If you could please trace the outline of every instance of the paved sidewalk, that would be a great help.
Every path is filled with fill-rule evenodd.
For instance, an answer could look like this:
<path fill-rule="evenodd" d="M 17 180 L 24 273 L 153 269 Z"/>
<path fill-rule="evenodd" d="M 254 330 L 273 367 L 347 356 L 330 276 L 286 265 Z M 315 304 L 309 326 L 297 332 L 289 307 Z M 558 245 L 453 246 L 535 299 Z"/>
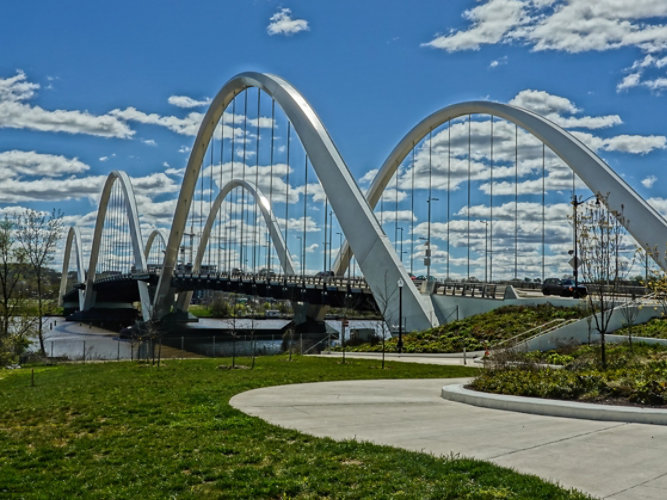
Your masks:
<path fill-rule="evenodd" d="M 236 408 L 274 424 L 317 436 L 338 439 L 355 439 L 440 455 L 458 454 L 485 460 L 526 473 L 532 473 L 566 487 L 573 487 L 598 497 L 614 499 L 667 499 L 667 426 L 596 421 L 532 415 L 477 407 L 444 400 L 440 396 L 443 385 L 462 382 L 466 379 L 431 379 L 427 380 L 388 380 L 333 382 L 272 387 L 254 390 L 234 396 L 230 402 Z"/>
<path fill-rule="evenodd" d="M 467 353 L 464 357 L 463 353 L 426 353 L 414 354 L 410 353 L 406 354 L 389 353 L 385 353 L 385 361 L 391 361 L 429 364 L 448 365 L 464 365 L 478 367 L 482 366 L 479 362 L 475 362 L 475 358 L 480 358 L 483 354 L 482 350 L 477 352 Z M 345 357 L 352 359 L 381 359 L 383 353 L 379 352 L 346 352 Z M 311 356 L 328 357 L 335 357 L 342 358 L 343 353 L 336 351 L 328 352 L 324 351 L 320 354 Z"/>

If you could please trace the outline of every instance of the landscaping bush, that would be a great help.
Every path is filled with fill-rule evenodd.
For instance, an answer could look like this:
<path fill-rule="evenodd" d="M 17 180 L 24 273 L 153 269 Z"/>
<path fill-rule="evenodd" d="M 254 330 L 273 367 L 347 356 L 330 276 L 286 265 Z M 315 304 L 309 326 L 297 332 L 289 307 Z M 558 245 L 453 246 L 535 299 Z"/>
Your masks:
<path fill-rule="evenodd" d="M 667 349 L 659 346 L 636 345 L 631 348 L 625 345 L 608 346 L 609 365 L 607 370 L 601 370 L 598 365 L 598 346 L 583 346 L 570 354 L 564 354 L 554 351 L 517 356 L 514 364 L 504 363 L 484 372 L 472 382 L 471 388 L 486 392 L 534 397 L 594 402 L 659 406 L 667 406 Z M 564 365 L 562 369 L 536 368 L 540 362 Z"/>

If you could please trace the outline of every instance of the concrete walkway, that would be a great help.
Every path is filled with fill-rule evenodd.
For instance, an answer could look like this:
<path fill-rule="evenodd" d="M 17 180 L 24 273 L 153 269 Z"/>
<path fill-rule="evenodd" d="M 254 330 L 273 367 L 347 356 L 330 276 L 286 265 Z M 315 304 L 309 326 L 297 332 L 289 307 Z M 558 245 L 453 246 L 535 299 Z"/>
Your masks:
<path fill-rule="evenodd" d="M 484 353 L 483 350 L 464 354 L 462 353 L 424 353 L 415 354 L 409 353 L 405 354 L 389 353 L 385 353 L 385 361 L 391 361 L 427 364 L 450 365 L 465 365 L 478 368 L 482 366 L 476 359 L 480 360 Z M 380 360 L 382 356 L 382 352 L 345 352 L 346 358 L 355 359 L 369 359 Z M 328 352 L 324 351 L 320 354 L 311 356 L 342 358 L 343 352 L 334 351 Z"/>
<path fill-rule="evenodd" d="M 573 487 L 598 497 L 614 499 L 667 499 L 667 426 L 596 421 L 534 415 L 477 407 L 445 400 L 440 397 L 442 387 L 447 384 L 464 383 L 466 379 L 429 379 L 425 380 L 389 380 L 330 382 L 272 387 L 254 390 L 234 396 L 231 401 L 232 406 L 277 425 L 321 437 L 330 437 L 338 440 L 353 439 L 429 453 L 439 456 L 452 453 L 485 460 L 526 473 L 531 473 L 566 487 Z"/>

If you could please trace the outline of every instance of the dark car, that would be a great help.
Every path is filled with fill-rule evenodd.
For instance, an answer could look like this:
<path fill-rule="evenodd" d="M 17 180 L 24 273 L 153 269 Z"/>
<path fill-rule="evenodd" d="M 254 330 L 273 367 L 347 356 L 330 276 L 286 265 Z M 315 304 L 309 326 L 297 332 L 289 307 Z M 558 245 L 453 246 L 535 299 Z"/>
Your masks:
<path fill-rule="evenodd" d="M 542 291 L 543 295 L 556 295 L 564 297 L 572 297 L 576 298 L 585 297 L 587 294 L 586 286 L 579 284 L 575 286 L 574 280 L 568 279 L 549 278 L 544 280 L 542 287 Z"/>

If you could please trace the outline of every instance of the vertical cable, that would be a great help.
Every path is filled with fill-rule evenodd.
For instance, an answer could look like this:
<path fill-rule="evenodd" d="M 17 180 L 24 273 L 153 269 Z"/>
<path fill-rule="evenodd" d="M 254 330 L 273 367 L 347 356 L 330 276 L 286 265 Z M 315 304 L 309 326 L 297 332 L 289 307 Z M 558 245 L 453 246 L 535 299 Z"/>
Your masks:
<path fill-rule="evenodd" d="M 447 187 L 447 224 L 446 228 L 447 234 L 447 261 L 446 265 L 447 267 L 446 276 L 449 281 L 450 277 L 450 227 L 451 223 L 450 204 L 451 182 L 451 120 L 448 120 L 448 154 Z"/>
<path fill-rule="evenodd" d="M 303 229 L 302 242 L 303 248 L 302 253 L 303 257 L 302 266 L 302 276 L 304 275 L 306 267 L 306 246 L 307 248 L 306 239 L 307 230 L 306 223 L 307 208 L 308 186 L 308 155 L 305 155 L 304 177 L 305 179 L 304 183 L 303 224 Z"/>
<path fill-rule="evenodd" d="M 542 143 L 542 281 L 544 281 L 545 275 L 545 145 L 546 144 Z"/>
<path fill-rule="evenodd" d="M 415 151 L 414 153 L 415 145 L 413 141 L 412 148 L 412 158 L 411 165 L 412 174 L 411 187 L 411 212 L 413 215 L 411 218 L 411 249 L 410 268 L 410 272 L 413 276 L 414 268 L 413 270 L 414 260 L 414 198 L 415 176 Z"/>
<path fill-rule="evenodd" d="M 261 96 L 259 87 L 257 90 L 257 115 L 256 138 L 256 152 L 255 181 L 255 189 L 258 190 L 259 176 L 259 158 L 260 136 L 260 100 Z M 255 200 L 254 209 L 253 238 L 254 243 L 253 252 L 253 273 L 257 273 L 257 265 L 259 257 L 259 243 L 258 238 L 259 234 L 258 227 L 258 207 L 257 200 Z"/>
<path fill-rule="evenodd" d="M 233 240 L 236 240 L 237 228 L 236 223 L 233 223 L 234 209 L 238 195 L 238 191 L 234 189 L 234 193 L 230 192 L 229 211 L 229 262 L 228 269 L 231 274 L 232 269 L 231 266 L 231 244 Z M 235 111 L 236 105 L 236 96 L 234 96 L 232 103 L 232 126 L 231 149 L 230 155 L 231 157 L 231 175 L 230 180 L 234 180 L 235 146 L 235 129 L 236 115 Z M 234 235 L 232 235 L 232 228 L 234 231 Z"/>
<path fill-rule="evenodd" d="M 287 270 L 286 266 L 287 262 L 288 243 L 289 209 L 289 188 L 290 166 L 290 143 L 291 123 L 288 119 L 287 126 L 287 153 L 286 151 L 287 159 L 286 187 L 285 200 L 285 232 L 284 241 L 285 245 L 284 254 L 284 258 L 283 265 L 284 273 L 285 275 Z"/>
<path fill-rule="evenodd" d="M 494 179 L 493 175 L 494 161 L 494 116 L 491 114 L 491 136 L 490 141 L 491 145 L 490 162 L 490 220 L 489 243 L 489 278 L 490 282 L 493 282 L 493 212 L 493 195 Z"/>
<path fill-rule="evenodd" d="M 221 204 L 218 208 L 217 218 L 218 216 L 218 236 L 217 271 L 221 272 L 223 267 L 221 258 L 223 257 L 222 252 L 222 215 Z M 223 176 L 224 154 L 224 109 L 221 118 L 221 137 L 220 160 L 220 165 L 218 189 L 219 193 L 223 188 Z M 226 249 L 226 243 L 225 245 L 225 251 Z"/>
<path fill-rule="evenodd" d="M 242 202 L 241 203 L 241 233 L 240 242 L 241 246 L 240 251 L 240 263 L 239 267 L 245 272 L 247 272 L 246 266 L 244 265 L 246 260 L 247 260 L 245 244 L 245 226 L 246 204 L 246 191 L 244 187 L 241 191 Z M 244 92 L 244 114 L 243 137 L 243 154 L 242 158 L 243 162 L 242 169 L 242 180 L 245 181 L 247 165 L 246 161 L 247 141 L 247 97 L 248 93 L 246 88 Z"/>
<path fill-rule="evenodd" d="M 431 257 L 431 226 L 432 192 L 432 128 L 429 132 L 429 160 L 428 183 L 428 199 L 427 230 L 427 247 L 425 252 L 427 259 L 427 279 L 430 279 Z"/>
<path fill-rule="evenodd" d="M 395 172 L 395 212 L 394 216 L 395 220 L 394 237 L 394 246 L 396 251 L 398 251 L 398 180 L 400 169 L 400 165 Z"/>
<path fill-rule="evenodd" d="M 467 278 L 469 282 L 470 276 L 470 218 L 471 196 L 471 116 L 469 113 L 468 118 L 468 158 L 467 181 Z"/>
<path fill-rule="evenodd" d="M 212 206 L 213 178 L 213 173 L 214 151 L 214 143 L 215 141 L 214 136 L 212 133 L 210 144 L 210 156 L 209 179 L 209 203 L 207 212 L 210 213 Z M 208 272 L 210 272 L 211 268 L 211 249 L 212 241 L 215 241 L 215 237 L 211 238 L 211 234 L 209 232 L 207 248 Z M 213 231 L 213 237 L 215 234 Z"/>
<path fill-rule="evenodd" d="M 271 220 L 274 221 L 273 206 L 272 202 L 273 186 L 273 174 L 274 152 L 275 119 L 275 101 L 272 97 L 271 116 L 271 132 L 270 155 L 270 164 L 269 207 L 271 210 Z M 271 270 L 271 259 L 272 247 L 270 244 L 267 249 L 267 268 Z"/>
<path fill-rule="evenodd" d="M 514 237 L 514 278 L 517 279 L 518 277 L 518 127 L 515 123 L 515 200 Z"/>
<path fill-rule="evenodd" d="M 332 264 L 332 257 L 333 235 L 333 226 L 334 222 L 333 211 L 334 210 L 330 209 L 329 214 L 329 221 L 330 219 L 329 228 L 329 248 L 328 265 L 327 269 L 331 270 Z"/>
<path fill-rule="evenodd" d="M 324 249 L 323 247 L 324 261 L 323 270 L 328 270 L 327 263 L 327 233 L 328 219 L 327 221 L 328 215 L 328 199 L 325 194 L 324 207 Z"/>

